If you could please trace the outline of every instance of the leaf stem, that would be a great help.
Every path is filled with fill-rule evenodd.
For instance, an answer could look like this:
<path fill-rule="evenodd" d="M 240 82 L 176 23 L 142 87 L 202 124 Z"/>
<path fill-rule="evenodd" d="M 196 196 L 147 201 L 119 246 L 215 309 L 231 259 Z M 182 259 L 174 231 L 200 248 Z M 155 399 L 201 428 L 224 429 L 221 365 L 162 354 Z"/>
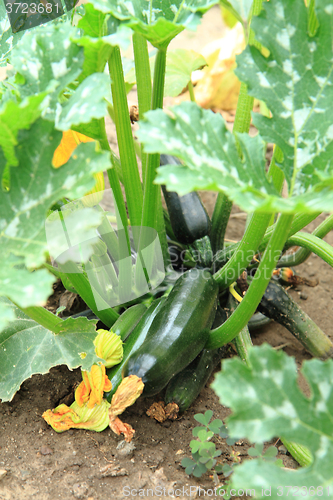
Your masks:
<path fill-rule="evenodd" d="M 296 251 L 295 253 L 287 255 L 283 255 L 278 263 L 278 267 L 288 267 L 300 265 L 302 263 L 311 255 L 312 250 L 308 247 L 308 243 L 304 242 L 299 246 L 303 247 Z M 329 233 L 333 228 L 333 214 L 332 214 L 324 220 L 313 232 L 312 235 L 316 237 L 321 239 Z M 289 248 L 292 246 L 289 238 L 286 243 L 285 248 Z M 316 239 L 314 241 L 318 243 Z M 298 234 L 295 235 L 297 238 Z"/>
<path fill-rule="evenodd" d="M 169 258 L 164 221 L 161 199 L 161 187 L 153 182 L 156 175 L 156 170 L 159 166 L 160 162 L 160 154 L 150 154 L 148 157 L 147 170 L 144 185 L 143 211 L 141 223 L 142 227 L 150 227 L 155 229 L 159 235 L 163 256 L 165 267 L 169 262 Z M 152 100 L 152 109 L 163 108 L 164 82 L 165 78 L 166 58 L 166 49 L 159 49 L 156 56 L 154 71 L 154 76 Z"/>
<path fill-rule="evenodd" d="M 49 311 L 43 307 L 39 306 L 33 306 L 25 308 L 19 306 L 15 304 L 16 306 L 32 319 L 45 328 L 55 333 L 58 331 L 58 326 L 63 320 Z"/>
<path fill-rule="evenodd" d="M 214 274 L 214 278 L 222 289 L 228 288 L 248 266 L 257 250 L 265 234 L 266 229 L 270 221 L 271 214 L 254 213 L 252 216 L 244 235 L 235 252 L 225 266 Z"/>
<path fill-rule="evenodd" d="M 105 309 L 99 310 L 96 303 L 90 284 L 88 280 L 80 270 L 76 264 L 73 261 L 69 261 L 64 264 L 60 265 L 58 264 L 60 271 L 65 273 L 75 289 L 88 306 L 94 313 L 104 324 L 110 328 L 120 315 L 105 303 L 106 307 Z M 99 297 L 100 301 L 104 303 L 103 297 Z M 97 294 L 96 290 L 94 294 Z"/>
<path fill-rule="evenodd" d="M 192 102 L 196 102 L 194 91 L 194 89 L 192 81 L 190 80 L 188 83 L 188 87 L 190 98 L 190 99 Z"/>
<path fill-rule="evenodd" d="M 112 51 L 108 63 L 111 80 L 111 86 L 113 102 L 115 123 L 124 184 L 130 221 L 133 226 L 139 226 L 141 222 L 143 197 L 141 184 L 135 152 L 128 107 L 122 63 L 121 58 L 120 49 L 117 45 Z"/>
<path fill-rule="evenodd" d="M 327 263 L 333 268 L 333 250 L 332 246 L 325 241 L 318 237 L 308 233 L 303 232 L 299 232 L 295 234 L 295 235 L 288 239 L 286 246 L 288 248 L 292 246 L 298 246 L 305 247 L 304 253 L 309 254 L 312 252 L 319 256 L 323 260 Z M 281 260 L 279 263 L 279 268 L 280 266 Z"/>
<path fill-rule="evenodd" d="M 152 91 L 151 76 L 147 40 L 140 34 L 134 31 L 133 36 L 133 46 L 135 65 L 138 100 L 139 112 L 139 119 L 142 119 L 144 115 L 151 107 Z M 148 154 L 143 152 L 143 147 L 141 144 L 142 177 L 144 183 L 146 174 Z"/>
<path fill-rule="evenodd" d="M 230 318 L 220 327 L 211 331 L 209 339 L 205 347 L 210 349 L 220 347 L 234 339 L 236 336 L 248 322 L 255 311 L 264 293 L 269 282 L 284 245 L 292 222 L 293 216 L 288 214 L 282 214 L 278 220 L 274 231 L 260 263 L 258 269 L 244 298 Z M 266 213 L 266 220 L 271 216 Z"/>

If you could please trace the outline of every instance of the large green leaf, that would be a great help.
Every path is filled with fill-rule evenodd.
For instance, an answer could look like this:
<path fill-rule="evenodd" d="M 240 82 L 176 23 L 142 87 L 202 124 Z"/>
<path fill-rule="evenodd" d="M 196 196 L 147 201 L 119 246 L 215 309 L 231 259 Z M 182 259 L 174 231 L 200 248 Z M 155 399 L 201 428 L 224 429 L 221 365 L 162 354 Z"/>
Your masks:
<path fill-rule="evenodd" d="M 15 318 L 0 334 L 0 400 L 5 401 L 10 401 L 24 380 L 37 373 L 42 374 L 47 373 L 52 366 L 64 364 L 73 369 L 80 366 L 84 369 L 89 370 L 92 364 L 102 360 L 96 356 L 93 341 L 96 336 L 96 320 L 87 320 L 87 318 L 69 318 L 59 323 L 59 333 L 55 334 L 40 325 L 31 319 L 6 299 L 0 297 L 0 310 L 3 305 L 7 306 Z"/>
<path fill-rule="evenodd" d="M 234 137 L 227 129 L 221 116 L 208 110 L 204 110 L 195 104 L 187 102 L 172 108 L 173 117 L 160 110 L 146 113 L 144 122 L 140 122 L 138 137 L 144 143 L 146 152 L 157 152 L 176 155 L 183 160 L 186 166 L 169 166 L 158 169 L 159 174 L 155 182 L 167 184 L 168 189 L 184 194 L 196 189 L 210 189 L 224 191 L 234 201 L 246 210 L 269 209 L 281 201 L 273 185 L 268 182 L 265 175 L 265 164 L 263 144 L 259 137 L 250 138 L 244 134 L 239 136 L 244 152 L 244 162 L 239 158 Z"/>
<path fill-rule="evenodd" d="M 277 0 L 273 2 L 263 2 L 263 9 L 259 17 L 253 19 L 252 26 L 256 34 L 256 38 L 271 52 L 267 59 L 253 46 L 247 48 L 237 59 L 238 67 L 236 72 L 238 77 L 247 84 L 249 93 L 266 103 L 272 114 L 272 119 L 257 114 L 253 116 L 253 121 L 266 141 L 276 143 L 282 150 L 284 157 L 281 167 L 288 182 L 290 194 L 300 194 L 311 192 L 311 188 L 325 177 L 328 185 L 333 183 L 333 64 L 332 50 L 333 42 L 332 17 L 332 4 L 330 0 L 316 0 L 317 15 L 320 26 L 313 38 L 308 33 L 308 12 L 303 2 L 296 0 Z M 321 196 L 316 193 L 313 197 Z"/>
<path fill-rule="evenodd" d="M 173 38 L 185 28 L 191 29 L 195 29 L 200 20 L 202 14 L 208 10 L 211 6 L 217 3 L 217 0 L 174 0 L 173 2 L 169 0 L 134 0 L 130 1 L 122 0 L 93 0 L 93 4 L 95 8 L 104 12 L 110 12 L 115 17 L 126 22 L 129 27 L 145 36 L 149 42 L 157 48 L 161 49 L 165 49 Z"/>
<path fill-rule="evenodd" d="M 28 130 L 21 130 L 18 135 L 18 145 L 15 150 L 19 165 L 10 170 L 10 190 L 6 192 L 0 191 L 0 245 L 1 249 L 0 276 L 0 294 L 6 295 L 22 307 L 42 303 L 51 293 L 51 284 L 55 279 L 44 270 L 38 270 L 32 273 L 21 268 L 22 263 L 29 269 L 39 267 L 44 261 L 48 248 L 45 231 L 46 214 L 50 206 L 65 196 L 74 199 L 81 197 L 93 187 L 95 182 L 92 174 L 103 170 L 109 166 L 109 153 L 96 153 L 94 143 L 81 144 L 67 163 L 58 169 L 54 169 L 51 164 L 54 151 L 61 139 L 61 133 L 55 130 L 51 122 L 40 119 Z M 100 214 L 89 209 L 80 209 L 80 224 L 73 225 L 81 235 L 83 230 L 88 238 L 92 237 L 91 229 L 100 225 Z M 52 239 L 52 251 L 57 255 L 61 250 L 61 239 Z M 0 148 L 0 179 L 5 167 L 5 160 Z M 16 282 L 21 286 L 21 295 L 17 289 Z M 13 256 L 21 257 L 15 261 Z"/>
<path fill-rule="evenodd" d="M 20 129 L 28 128 L 41 115 L 42 109 L 41 104 L 47 93 L 43 93 L 38 95 L 29 97 L 19 104 L 11 100 L 7 101 L 0 109 L 0 146 L 2 149 L 7 160 L 7 166 L 14 166 L 18 164 L 18 161 L 15 155 L 14 149 L 17 144 L 17 134 Z M 21 119 L 17 119 L 18 115 Z"/>
<path fill-rule="evenodd" d="M 184 194 L 192 190 L 205 189 L 222 191 L 244 210 L 249 212 L 255 210 L 287 213 L 325 211 L 333 210 L 333 188 L 329 178 L 311 186 L 302 194 L 282 199 L 266 176 L 263 143 L 259 136 L 253 138 L 243 134 L 237 135 L 243 154 L 243 160 L 239 158 L 234 137 L 227 129 L 221 115 L 202 109 L 194 103 L 187 102 L 172 108 L 172 116 L 160 110 L 151 111 L 145 114 L 145 119 L 141 121 L 138 133 L 139 140 L 144 144 L 146 152 L 172 154 L 183 160 L 184 166 L 171 165 L 158 169 L 157 183 L 165 184 L 169 190 Z"/>
<path fill-rule="evenodd" d="M 23 130 L 19 132 L 18 141 L 19 145 L 15 150 L 20 164 L 11 170 L 10 191 L 0 193 L 0 241 L 2 250 L 7 254 L 23 255 L 25 264 L 29 267 L 35 267 L 42 264 L 47 247 L 44 228 L 47 210 L 52 204 L 65 196 L 73 199 L 81 197 L 96 184 L 92 174 L 103 170 L 109 166 L 109 153 L 96 153 L 94 143 L 80 144 L 75 153 L 65 165 L 58 169 L 52 167 L 53 152 L 61 140 L 61 133 L 54 130 L 53 126 L 50 122 L 40 119 L 27 131 Z M 100 220 L 96 212 L 96 224 Z M 0 157 L 0 175 L 2 169 Z"/>
<path fill-rule="evenodd" d="M 187 86 L 191 79 L 192 72 L 207 65 L 206 60 L 198 53 L 192 50 L 179 49 L 169 50 L 167 54 L 164 96 L 178 96 L 181 92 Z"/>
<path fill-rule="evenodd" d="M 11 52 L 13 48 L 23 36 L 24 36 L 25 32 L 13 33 L 10 24 L 5 7 L 4 2 L 0 2 L 0 66 L 6 66 Z"/>
<path fill-rule="evenodd" d="M 64 23 L 50 23 L 39 27 L 27 33 L 23 39 L 16 45 L 12 52 L 11 64 L 13 65 L 16 71 L 24 77 L 25 83 L 19 87 L 21 96 L 24 97 L 47 91 L 50 95 L 44 114 L 45 117 L 52 119 L 54 115 L 54 111 L 58 103 L 58 99 L 61 92 L 81 74 L 84 56 L 83 49 L 76 44 L 70 41 L 70 37 L 75 35 L 77 30 L 71 26 L 69 22 Z"/>
<path fill-rule="evenodd" d="M 88 76 L 79 86 L 74 93 L 63 106 L 57 108 L 56 117 L 56 128 L 65 131 L 69 129 L 74 125 L 78 125 L 82 123 L 89 123 L 94 118 L 103 118 L 107 113 L 107 101 L 104 99 L 110 99 L 111 92 L 110 85 L 110 79 L 108 75 L 101 73 L 95 73 Z"/>
<path fill-rule="evenodd" d="M 84 4 L 85 14 L 78 24 L 78 27 L 83 31 L 83 35 L 79 38 L 73 39 L 78 45 L 84 47 L 84 58 L 83 71 L 78 79 L 80 83 L 89 75 L 96 72 L 103 72 L 114 46 L 119 45 L 124 51 L 128 48 L 131 38 L 132 31 L 127 27 L 121 24 L 119 20 L 102 12 L 95 9 L 92 4 Z M 104 35 L 107 31 L 108 35 Z"/>
<path fill-rule="evenodd" d="M 304 498 L 333 497 L 333 360 L 323 362 L 315 359 L 303 363 L 302 372 L 308 383 L 311 390 L 311 397 L 307 398 L 300 390 L 297 381 L 297 371 L 294 359 L 288 356 L 282 351 L 277 352 L 268 345 L 249 349 L 249 359 L 250 367 L 245 365 L 240 359 L 225 360 L 222 365 L 223 369 L 217 376 L 212 385 L 222 404 L 230 407 L 234 413 L 228 419 L 228 428 L 230 436 L 245 437 L 253 442 L 262 443 L 277 436 L 304 446 L 310 450 L 313 460 L 311 466 L 293 471 L 282 469 L 261 460 L 247 460 L 235 468 L 232 478 L 232 487 L 238 489 L 255 489 L 256 498 L 264 496 L 262 489 L 267 489 L 266 495 L 272 499 L 285 498 L 288 492 L 286 485 L 296 487 L 289 490 L 289 496 L 300 496 Z"/>

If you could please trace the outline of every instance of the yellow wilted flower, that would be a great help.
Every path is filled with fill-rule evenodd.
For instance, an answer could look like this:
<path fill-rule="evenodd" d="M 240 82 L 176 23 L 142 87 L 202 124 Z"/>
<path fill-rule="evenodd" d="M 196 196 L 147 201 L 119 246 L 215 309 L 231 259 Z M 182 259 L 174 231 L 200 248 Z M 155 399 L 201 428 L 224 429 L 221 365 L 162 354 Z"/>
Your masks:
<path fill-rule="evenodd" d="M 127 407 L 132 405 L 142 393 L 144 386 L 142 379 L 135 375 L 131 375 L 124 378 L 120 384 L 112 398 L 110 407 L 109 408 L 109 427 L 118 435 L 123 433 L 126 441 L 129 442 L 131 441 L 135 431 L 130 425 L 121 421 L 118 417 Z"/>
<path fill-rule="evenodd" d="M 106 374 L 105 367 L 104 365 L 92 365 L 90 372 L 86 371 L 82 371 L 83 380 L 78 387 L 75 392 L 75 400 L 78 406 L 81 407 L 86 403 L 88 408 L 92 408 L 96 405 L 101 404 L 103 397 L 103 392 L 111 391 L 112 385 Z"/>
<path fill-rule="evenodd" d="M 73 428 L 92 430 L 99 432 L 103 431 L 108 426 L 109 422 L 108 412 L 110 405 L 106 400 L 102 400 L 101 403 L 93 408 L 89 408 L 87 404 L 86 404 L 81 407 L 75 402 L 69 407 L 63 403 L 53 410 L 48 410 L 42 414 L 44 419 L 56 432 L 60 433 Z"/>
<path fill-rule="evenodd" d="M 54 152 L 52 163 L 54 168 L 58 168 L 67 163 L 73 152 L 80 143 L 94 142 L 94 139 L 91 138 L 72 130 L 64 131 L 61 142 Z M 102 200 L 105 187 L 103 172 L 93 174 L 96 183 L 93 189 L 86 193 L 86 194 L 82 199 L 83 206 L 90 207 L 97 205 Z"/>
<path fill-rule="evenodd" d="M 123 344 L 121 339 L 118 335 L 111 331 L 101 329 L 97 330 L 98 334 L 94 341 L 96 355 L 104 360 L 105 368 L 110 368 L 115 365 L 120 363 L 123 357 Z"/>

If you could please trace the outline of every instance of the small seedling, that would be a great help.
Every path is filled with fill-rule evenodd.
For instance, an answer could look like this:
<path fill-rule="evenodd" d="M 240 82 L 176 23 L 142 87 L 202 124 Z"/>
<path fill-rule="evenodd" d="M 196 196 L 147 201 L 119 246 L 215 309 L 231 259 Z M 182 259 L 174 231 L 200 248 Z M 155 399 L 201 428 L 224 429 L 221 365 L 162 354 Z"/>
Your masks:
<path fill-rule="evenodd" d="M 192 434 L 196 439 L 192 440 L 190 444 L 192 455 L 192 459 L 188 458 L 184 458 L 180 464 L 186 469 L 185 472 L 189 475 L 191 474 L 196 477 L 201 477 L 206 471 L 212 471 L 217 474 L 222 473 L 226 475 L 223 469 L 227 468 L 225 472 L 230 474 L 228 465 L 217 464 L 216 458 L 220 456 L 222 452 L 216 449 L 215 443 L 211 442 L 211 440 L 215 434 L 222 438 L 225 438 L 228 445 L 233 445 L 237 440 L 228 437 L 228 433 L 226 428 L 221 419 L 215 419 L 211 421 L 213 414 L 213 410 L 208 410 L 203 414 L 197 414 L 193 417 L 202 425 L 196 427 L 192 430 Z"/>

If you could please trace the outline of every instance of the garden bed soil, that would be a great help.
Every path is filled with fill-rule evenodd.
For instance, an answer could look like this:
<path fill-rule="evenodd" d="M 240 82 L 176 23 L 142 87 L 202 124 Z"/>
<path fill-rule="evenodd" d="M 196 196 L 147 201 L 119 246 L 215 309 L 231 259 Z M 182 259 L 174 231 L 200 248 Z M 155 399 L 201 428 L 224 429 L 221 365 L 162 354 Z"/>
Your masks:
<path fill-rule="evenodd" d="M 220 404 L 210 386 L 213 376 L 191 408 L 180 418 L 174 421 L 168 420 L 161 424 L 145 415 L 152 402 L 161 400 L 163 395 L 147 399 L 140 399 L 123 414 L 123 419 L 136 429 L 132 450 L 118 450 L 118 446 L 123 440 L 108 429 L 101 433 L 79 430 L 72 430 L 59 434 L 53 431 L 42 418 L 43 411 L 55 407 L 61 402 L 70 402 L 75 384 L 81 380 L 80 370 L 69 371 L 64 365 L 51 369 L 47 375 L 35 375 L 24 383 L 11 402 L 0 404 L 0 500 L 47 500 L 80 498 L 90 500 L 103 500 L 133 498 L 143 492 L 152 498 L 152 490 L 165 498 L 203 498 L 203 492 L 198 488 L 215 489 L 214 479 L 208 473 L 199 479 L 187 476 L 180 463 L 185 456 L 190 457 L 189 445 L 196 422 L 193 417 L 197 413 L 213 410 L 215 418 L 225 419 L 230 411 Z M 333 270 L 316 256 L 311 256 L 306 263 L 298 267 L 298 273 L 307 278 L 319 278 L 319 284 L 314 288 L 304 287 L 297 290 L 289 290 L 292 296 L 333 341 Z M 281 326 L 272 322 L 253 335 L 253 342 L 257 345 L 267 342 L 276 347 L 281 346 L 288 355 L 295 357 L 298 366 L 310 356 L 292 335 Z M 213 39 L 220 35 L 221 29 L 218 10 L 211 10 L 200 29 L 198 50 L 207 40 L 207 32 Z M 222 439 L 215 443 L 222 452 L 221 459 L 230 465 L 232 449 L 238 452 L 241 459 L 249 458 L 247 454 L 248 442 L 240 441 L 231 448 Z M 245 219 L 238 209 L 234 207 L 226 237 L 236 241 L 243 235 Z M 203 193 L 202 197 L 210 212 L 217 196 L 213 193 Z M 278 453 L 285 465 L 292 468 L 298 467 L 296 463 L 288 454 Z M 60 288 L 53 296 L 56 307 L 63 292 Z M 198 38 L 188 37 L 190 48 L 195 48 Z M 281 452 L 281 443 L 275 439 L 268 444 L 276 444 Z M 333 233 L 324 238 L 333 245 Z M 307 391 L 306 384 L 300 378 L 300 387 Z M 110 125 L 109 141 L 115 142 Z M 312 231 L 315 226 L 313 222 L 306 230 Z M 81 305 L 74 303 L 72 312 Z M 184 46 L 184 39 L 179 41 L 179 46 Z M 230 346 L 229 356 L 235 354 Z M 179 494 L 172 496 L 172 490 Z"/>

